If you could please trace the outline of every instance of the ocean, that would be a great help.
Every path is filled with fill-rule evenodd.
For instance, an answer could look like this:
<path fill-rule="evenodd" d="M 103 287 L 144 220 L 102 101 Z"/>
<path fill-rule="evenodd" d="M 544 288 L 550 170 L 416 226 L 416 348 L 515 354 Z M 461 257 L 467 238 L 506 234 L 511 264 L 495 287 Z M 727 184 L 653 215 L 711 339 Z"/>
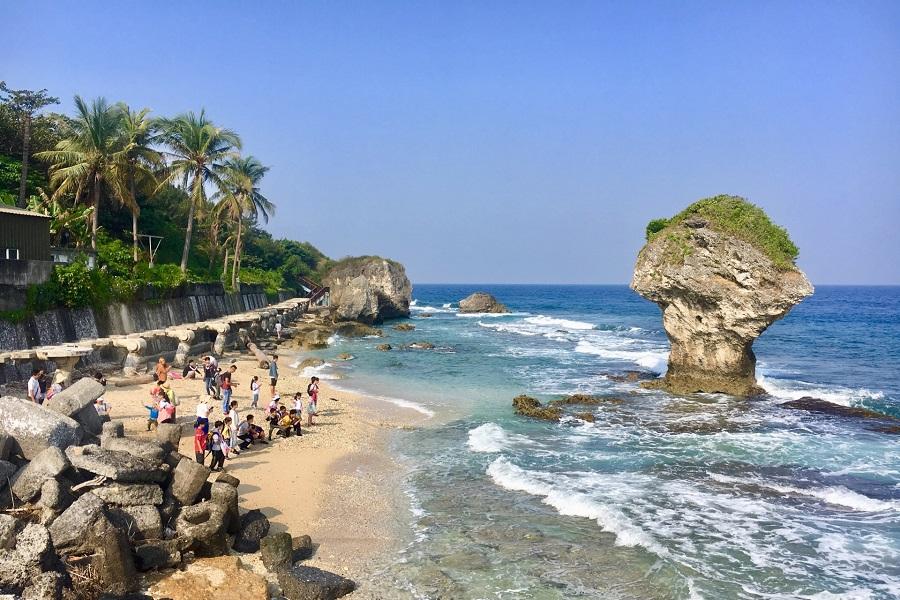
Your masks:
<path fill-rule="evenodd" d="M 384 327 L 385 338 L 333 339 L 330 348 L 316 353 L 329 362 L 315 372 L 337 384 L 422 413 L 423 426 L 395 434 L 391 450 L 408 471 L 405 493 L 409 499 L 408 544 L 399 556 L 387 557 L 377 587 L 389 598 L 467 598 L 754 599 L 758 598 L 873 599 L 900 598 L 900 436 L 870 430 L 861 422 L 782 408 L 783 401 L 809 396 L 900 417 L 900 287 L 821 287 L 755 342 L 758 382 L 770 395 L 751 401 L 706 393 L 687 398 L 647 390 L 618 376 L 636 370 L 656 377 L 665 372 L 668 345 L 658 309 L 623 286 L 415 285 L 411 333 Z M 522 392 L 546 401 L 576 391 L 609 398 L 593 410 L 595 421 L 539 422 L 512 414 L 511 399 Z M 455 303 L 477 289 L 491 292 L 514 312 L 506 315 L 460 315 Z M 416 340 L 432 342 L 433 350 L 401 349 Z M 351 352 L 354 361 L 333 360 L 338 352 Z M 396 348 L 388 353 L 374 349 L 386 341 Z"/>

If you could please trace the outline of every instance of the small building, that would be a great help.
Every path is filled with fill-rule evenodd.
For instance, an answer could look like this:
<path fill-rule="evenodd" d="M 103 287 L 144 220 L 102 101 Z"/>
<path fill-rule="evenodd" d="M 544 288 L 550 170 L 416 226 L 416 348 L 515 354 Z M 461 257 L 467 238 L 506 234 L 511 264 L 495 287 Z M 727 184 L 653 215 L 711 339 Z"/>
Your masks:
<path fill-rule="evenodd" d="M 51 277 L 53 265 L 50 249 L 50 217 L 42 214 L 10 206 L 0 206 L 0 310 L 13 310 L 23 307 L 25 302 L 25 292 L 29 285 L 44 283 Z"/>

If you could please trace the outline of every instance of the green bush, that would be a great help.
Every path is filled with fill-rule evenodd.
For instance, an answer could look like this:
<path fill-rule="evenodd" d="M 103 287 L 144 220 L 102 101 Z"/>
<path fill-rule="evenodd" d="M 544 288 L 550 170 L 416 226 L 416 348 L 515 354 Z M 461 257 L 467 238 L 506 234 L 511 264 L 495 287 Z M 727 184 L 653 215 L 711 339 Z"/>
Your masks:
<path fill-rule="evenodd" d="M 240 279 L 242 283 L 253 284 L 263 284 L 267 295 L 276 294 L 284 287 L 284 280 L 282 274 L 278 271 L 253 268 L 242 268 L 240 272 Z"/>
<path fill-rule="evenodd" d="M 660 218 L 658 219 L 654 219 L 649 222 L 646 227 L 645 238 L 649 242 L 653 235 L 664 229 L 669 224 L 669 220 L 664 218 Z"/>
<path fill-rule="evenodd" d="M 753 245 L 771 259 L 778 268 L 785 270 L 793 269 L 799 253 L 797 246 L 793 243 L 785 229 L 773 223 L 762 209 L 743 198 L 736 196 L 721 195 L 697 201 L 673 217 L 664 225 L 651 233 L 651 226 L 658 227 L 661 219 L 651 221 L 647 227 L 648 238 L 670 227 L 676 226 L 691 217 L 697 216 L 708 220 L 712 228 L 735 236 Z"/>

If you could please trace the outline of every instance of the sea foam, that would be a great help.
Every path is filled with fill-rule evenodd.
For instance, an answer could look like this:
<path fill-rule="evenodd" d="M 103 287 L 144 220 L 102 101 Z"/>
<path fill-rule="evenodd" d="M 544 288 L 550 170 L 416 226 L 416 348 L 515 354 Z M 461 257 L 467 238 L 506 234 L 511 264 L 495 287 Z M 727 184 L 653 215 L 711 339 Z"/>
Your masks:
<path fill-rule="evenodd" d="M 508 447 L 510 441 L 508 436 L 504 429 L 495 423 L 486 423 L 469 431 L 467 445 L 472 451 L 489 453 L 500 452 Z"/>
<path fill-rule="evenodd" d="M 501 456 L 493 461 L 487 469 L 487 473 L 498 486 L 514 491 L 520 491 L 536 496 L 542 497 L 542 502 L 556 509 L 559 514 L 593 519 L 605 531 L 615 535 L 615 544 L 622 546 L 640 546 L 660 556 L 668 556 L 667 549 L 654 540 L 652 536 L 637 526 L 623 513 L 614 507 L 599 502 L 582 492 L 549 481 L 553 474 L 528 471 L 515 465 L 505 457 Z"/>

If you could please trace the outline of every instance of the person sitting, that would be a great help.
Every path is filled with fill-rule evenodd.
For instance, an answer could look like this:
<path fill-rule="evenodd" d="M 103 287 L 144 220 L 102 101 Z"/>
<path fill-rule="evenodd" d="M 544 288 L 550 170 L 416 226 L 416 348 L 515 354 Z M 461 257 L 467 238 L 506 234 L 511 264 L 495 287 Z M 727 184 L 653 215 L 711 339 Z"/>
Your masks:
<path fill-rule="evenodd" d="M 109 404 L 105 400 L 103 396 L 101 396 L 95 400 L 94 407 L 98 415 L 102 417 L 108 416 L 111 408 Z"/>
<path fill-rule="evenodd" d="M 255 425 L 253 415 L 247 415 L 244 421 L 240 423 L 237 429 L 237 438 L 239 441 L 239 448 L 243 450 L 247 449 L 250 445 L 256 442 L 267 443 L 263 438 L 263 432 L 262 428 Z"/>
<path fill-rule="evenodd" d="M 195 365 L 194 360 L 189 360 L 188 364 L 184 368 L 182 372 L 183 378 L 188 379 L 196 379 L 202 377 L 201 369 Z"/>
<path fill-rule="evenodd" d="M 302 431 L 301 427 L 302 419 L 302 415 L 299 411 L 295 410 L 291 410 L 289 414 L 290 414 L 291 418 L 291 424 L 294 435 L 298 436 L 302 436 Z"/>

